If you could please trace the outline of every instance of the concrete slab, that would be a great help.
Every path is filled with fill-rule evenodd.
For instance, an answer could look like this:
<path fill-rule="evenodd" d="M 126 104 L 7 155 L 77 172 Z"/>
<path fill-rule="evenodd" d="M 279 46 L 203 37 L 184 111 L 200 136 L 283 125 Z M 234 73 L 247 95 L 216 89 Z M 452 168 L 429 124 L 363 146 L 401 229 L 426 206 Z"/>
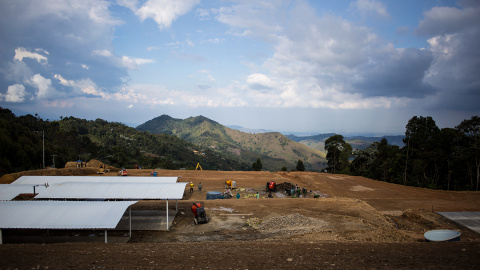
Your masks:
<path fill-rule="evenodd" d="M 439 214 L 449 219 L 470 229 L 478 233 L 480 233 L 480 212 L 436 212 Z"/>
<path fill-rule="evenodd" d="M 166 211 L 156 210 L 132 210 L 132 230 L 150 230 L 165 231 L 167 230 L 167 226 Z M 118 230 L 129 230 L 129 211 L 127 210 L 115 229 Z M 177 211 L 173 210 L 168 210 L 169 216 L 168 218 L 169 228 L 172 226 L 174 219 L 176 215 Z"/>

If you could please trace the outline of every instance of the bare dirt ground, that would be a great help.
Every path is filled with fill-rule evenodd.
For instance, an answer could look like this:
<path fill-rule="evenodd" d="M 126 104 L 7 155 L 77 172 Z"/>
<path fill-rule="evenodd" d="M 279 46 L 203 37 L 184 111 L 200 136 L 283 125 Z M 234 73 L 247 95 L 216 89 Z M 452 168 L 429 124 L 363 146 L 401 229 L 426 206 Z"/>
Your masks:
<path fill-rule="evenodd" d="M 360 177 L 302 172 L 234 172 L 212 171 L 158 171 L 159 176 L 178 176 L 180 182 L 193 182 L 195 186 L 193 194 L 186 188 L 184 199 L 178 203 L 179 209 L 178 214 L 170 231 L 134 231 L 128 244 L 81 243 L 35 244 L 5 244 L 0 247 L 0 269 L 50 269 L 65 268 L 154 269 L 158 268 L 179 269 L 193 268 L 226 269 L 292 268 L 323 269 L 399 269 L 403 268 L 450 269 L 478 269 L 480 262 L 480 235 L 435 213 L 440 212 L 461 211 L 480 212 L 480 192 L 447 192 L 408 187 L 376 181 Z M 289 198 L 281 191 L 276 192 L 272 200 L 264 190 L 266 182 L 274 180 L 278 183 L 289 182 L 312 191 L 304 198 Z M 461 242 L 429 243 L 424 241 L 423 234 L 431 229 L 454 229 L 462 232 Z M 225 191 L 225 180 L 236 180 L 241 199 L 205 200 L 208 191 Z M 194 201 L 204 205 L 210 220 L 208 224 L 194 225 L 190 207 Z M 165 202 L 144 201 L 136 204 L 133 209 L 164 209 Z M 129 176 L 149 176 L 151 171 L 143 170 L 129 170 Z M 198 185 L 201 181 L 203 190 L 198 192 Z M 260 199 L 254 197 L 258 190 Z M 314 198 L 314 194 L 318 194 L 321 198 Z"/>

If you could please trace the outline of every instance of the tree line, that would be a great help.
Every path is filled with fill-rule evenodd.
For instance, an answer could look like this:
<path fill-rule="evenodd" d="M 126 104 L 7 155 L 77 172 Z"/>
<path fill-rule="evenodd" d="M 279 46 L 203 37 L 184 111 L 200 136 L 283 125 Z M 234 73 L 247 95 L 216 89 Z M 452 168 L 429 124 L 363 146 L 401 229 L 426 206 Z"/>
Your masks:
<path fill-rule="evenodd" d="M 249 170 L 249 165 L 229 158 L 208 149 L 204 149 L 172 135 L 156 134 L 137 130 L 120 123 L 106 121 L 101 119 L 91 120 L 80 119 L 72 117 L 60 117 L 62 120 L 54 121 L 44 120 L 37 115 L 16 116 L 8 109 L 0 108 L 0 176 L 9 173 L 43 168 L 52 166 L 54 161 L 57 168 L 63 168 L 68 161 L 82 160 L 83 162 L 95 159 L 118 168 L 132 168 L 136 165 L 146 168 L 179 169 L 181 168 L 194 169 L 196 164 L 200 162 L 204 168 L 219 170 Z"/>
<path fill-rule="evenodd" d="M 386 139 L 373 143 L 366 149 L 353 151 L 351 146 L 345 142 L 342 135 L 333 135 L 325 141 L 325 148 L 327 155 L 328 170 L 332 173 L 340 173 L 354 175 L 399 184 L 436 189 L 453 190 L 479 190 L 480 178 L 480 118 L 476 116 L 462 122 L 454 128 L 438 128 L 432 117 L 415 116 L 408 121 L 402 147 L 390 145 Z"/>

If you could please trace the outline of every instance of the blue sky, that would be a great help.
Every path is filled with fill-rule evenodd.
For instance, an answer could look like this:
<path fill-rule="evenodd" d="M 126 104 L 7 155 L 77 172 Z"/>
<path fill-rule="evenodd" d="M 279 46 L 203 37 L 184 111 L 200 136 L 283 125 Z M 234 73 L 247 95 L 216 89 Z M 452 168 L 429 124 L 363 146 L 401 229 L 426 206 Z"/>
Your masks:
<path fill-rule="evenodd" d="M 178 118 L 203 115 L 224 125 L 237 125 L 255 129 L 321 133 L 332 132 L 345 133 L 404 134 L 406 123 L 414 116 L 432 116 L 439 127 L 452 127 L 480 112 L 480 1 L 411 0 L 399 1 L 362 0 L 312 1 L 279 1 L 124 0 L 112 1 L 84 0 L 28 1 L 0 1 L 0 106 L 10 109 L 18 115 L 38 113 L 42 118 L 53 120 L 65 116 L 121 122 L 135 126 L 163 114 Z"/>

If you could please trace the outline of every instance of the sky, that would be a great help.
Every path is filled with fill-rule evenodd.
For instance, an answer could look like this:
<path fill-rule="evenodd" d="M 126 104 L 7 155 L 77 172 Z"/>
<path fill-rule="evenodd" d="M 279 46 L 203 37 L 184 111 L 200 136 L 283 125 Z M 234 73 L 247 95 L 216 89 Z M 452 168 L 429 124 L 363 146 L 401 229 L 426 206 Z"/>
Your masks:
<path fill-rule="evenodd" d="M 456 126 L 462 121 L 480 113 L 480 1 L 414 0 L 395 1 L 365 0 L 308 1 L 273 0 L 269 1 L 187 0 L 120 0 L 114 1 L 92 0 L 2 0 L 0 6 L 0 106 L 12 110 L 16 115 L 37 114 L 44 119 L 55 120 L 68 116 L 93 120 L 98 118 L 136 126 L 163 114 L 182 119 L 202 115 L 222 124 L 286 132 L 397 135 L 404 135 L 407 122 L 414 116 L 431 116 L 440 128 Z"/>

